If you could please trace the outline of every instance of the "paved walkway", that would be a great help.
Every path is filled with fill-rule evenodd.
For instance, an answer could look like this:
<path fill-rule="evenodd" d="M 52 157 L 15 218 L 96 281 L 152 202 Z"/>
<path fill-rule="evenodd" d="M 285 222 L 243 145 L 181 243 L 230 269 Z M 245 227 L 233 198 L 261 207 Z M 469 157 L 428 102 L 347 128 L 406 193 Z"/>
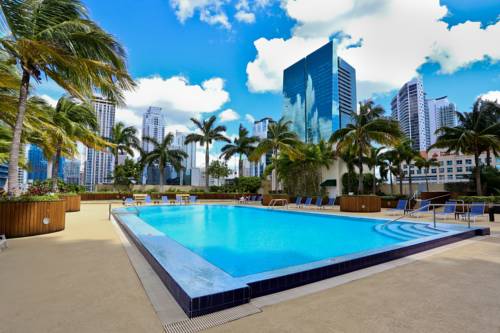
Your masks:
<path fill-rule="evenodd" d="M 461 246 L 423 258 L 409 264 L 392 269 L 324 291 L 266 307 L 262 313 L 241 319 L 213 329 L 212 332 L 458 332 L 500 332 L 500 223 L 488 224 L 497 233 L 494 237 L 476 238 Z M 66 332 L 163 332 L 162 327 L 122 246 L 114 228 L 107 220 L 108 205 L 96 204 L 83 204 L 81 213 L 67 213 L 67 227 L 65 231 L 49 235 L 9 240 L 9 249 L 0 253 L 0 332 Z"/>

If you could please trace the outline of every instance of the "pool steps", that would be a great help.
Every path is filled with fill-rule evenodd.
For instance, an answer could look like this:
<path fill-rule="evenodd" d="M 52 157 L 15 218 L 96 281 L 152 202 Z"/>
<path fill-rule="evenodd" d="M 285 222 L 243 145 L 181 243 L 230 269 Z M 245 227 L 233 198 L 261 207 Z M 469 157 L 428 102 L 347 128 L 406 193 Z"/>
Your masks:
<path fill-rule="evenodd" d="M 396 224 L 376 225 L 374 228 L 376 231 L 386 236 L 405 241 L 423 237 L 432 236 L 443 233 L 445 231 L 433 228 L 425 224 L 407 223 L 402 224 Z"/>

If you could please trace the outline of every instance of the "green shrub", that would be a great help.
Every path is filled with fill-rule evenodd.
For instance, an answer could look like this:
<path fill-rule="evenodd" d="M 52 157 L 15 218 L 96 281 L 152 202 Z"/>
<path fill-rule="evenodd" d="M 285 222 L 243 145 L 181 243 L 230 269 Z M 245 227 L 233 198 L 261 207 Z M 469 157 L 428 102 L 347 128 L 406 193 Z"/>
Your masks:
<path fill-rule="evenodd" d="M 0 196 L 0 202 L 42 202 L 58 200 L 60 198 L 56 195 L 52 195 L 48 194 L 50 195 L 22 195 L 18 197 L 10 197 L 6 195 Z"/>
<path fill-rule="evenodd" d="M 461 200 L 462 200 L 467 203 L 476 202 L 496 203 L 500 203 L 500 196 L 460 196 L 456 199 Z"/>

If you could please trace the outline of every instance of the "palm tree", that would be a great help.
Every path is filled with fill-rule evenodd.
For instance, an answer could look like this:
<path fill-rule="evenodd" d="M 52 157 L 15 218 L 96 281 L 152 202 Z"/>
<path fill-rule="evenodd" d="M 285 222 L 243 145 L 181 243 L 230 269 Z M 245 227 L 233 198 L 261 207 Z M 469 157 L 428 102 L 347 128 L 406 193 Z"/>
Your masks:
<path fill-rule="evenodd" d="M 364 103 L 360 103 L 360 108 L 359 113 L 351 112 L 351 123 L 333 133 L 330 139 L 331 144 L 337 144 L 336 148 L 337 152 L 341 154 L 347 150 L 354 149 L 358 160 L 358 167 L 359 171 L 358 182 L 358 193 L 363 193 L 364 189 L 363 182 L 363 157 L 369 154 L 372 143 L 384 145 L 394 145 L 398 143 L 401 136 L 401 133 L 398 122 L 386 118 L 382 118 L 384 111 L 382 107 L 373 105 L 375 104 L 371 101 Z"/>
<path fill-rule="evenodd" d="M 271 123 L 268 128 L 268 134 L 266 139 L 262 139 L 251 155 L 250 159 L 257 162 L 263 155 L 272 150 L 272 159 L 276 160 L 279 151 L 288 154 L 292 159 L 300 155 L 297 150 L 296 147 L 299 142 L 297 134 L 290 130 L 291 121 L 286 121 L 283 117 L 276 122 Z M 272 174 L 272 189 L 274 192 L 277 188 L 277 183 L 276 170 L 274 168 Z"/>
<path fill-rule="evenodd" d="M 387 148 L 383 146 L 379 147 L 371 147 L 370 149 L 370 153 L 366 156 L 365 157 L 364 162 L 371 171 L 372 169 L 373 179 L 372 190 L 373 194 L 376 194 L 376 168 L 381 165 L 384 161 L 384 157 L 381 153 L 382 149 L 383 150 Z"/>
<path fill-rule="evenodd" d="M 412 176 L 413 168 L 413 163 L 420 155 L 418 151 L 413 148 L 410 140 L 403 140 L 396 148 L 399 152 L 399 156 L 401 157 L 403 162 L 407 165 L 408 171 L 409 196 L 410 198 L 413 194 Z"/>
<path fill-rule="evenodd" d="M 146 154 L 141 162 L 147 165 L 154 163 L 157 163 L 160 171 L 160 191 L 163 192 L 164 188 L 165 179 L 164 178 L 165 167 L 170 164 L 178 174 L 183 169 L 182 163 L 183 159 L 188 157 L 187 153 L 179 149 L 169 149 L 174 139 L 174 135 L 172 133 L 168 133 L 160 143 L 154 138 L 148 137 L 144 137 L 143 140 L 152 144 L 153 148 L 150 152 Z"/>
<path fill-rule="evenodd" d="M 137 129 L 133 126 L 126 127 L 123 122 L 117 122 L 113 127 L 111 133 L 111 138 L 110 142 L 115 146 L 111 149 L 114 156 L 114 164 L 116 169 L 118 165 L 118 156 L 125 153 L 133 157 L 134 153 L 133 149 L 139 149 L 140 143 L 139 139 L 137 137 Z"/>
<path fill-rule="evenodd" d="M 347 169 L 347 194 L 351 193 L 352 192 L 351 183 L 351 177 L 355 172 L 355 167 L 357 163 L 355 154 L 354 149 L 347 149 L 339 153 L 340 154 L 340 158 L 343 160 L 346 165 Z"/>
<path fill-rule="evenodd" d="M 208 191 L 209 185 L 209 157 L 210 145 L 214 142 L 220 141 L 224 141 L 229 143 L 231 141 L 223 134 L 226 130 L 226 127 L 221 125 L 215 126 L 216 116 L 212 116 L 207 120 L 201 121 L 192 117 L 191 120 L 195 125 L 200 132 L 200 134 L 194 133 L 187 135 L 185 140 L 185 144 L 196 142 L 205 147 L 205 191 Z"/>
<path fill-rule="evenodd" d="M 0 45 L 1 50 L 16 60 L 21 72 L 17 110 L 11 150 L 9 156 L 9 192 L 15 195 L 19 194 L 17 175 L 21 138 L 30 90 L 30 80 L 41 81 L 43 77 L 48 77 L 72 95 L 83 100 L 92 98 L 96 89 L 106 97 L 119 103 L 123 102 L 122 90 L 134 87 L 133 81 L 127 72 L 124 49 L 114 38 L 89 19 L 85 6 L 78 0 L 0 0 L 0 8 L 2 15 Z"/>
<path fill-rule="evenodd" d="M 234 139 L 233 143 L 226 144 L 221 150 L 221 155 L 219 156 L 227 161 L 236 154 L 240 155 L 239 156 L 239 162 L 238 166 L 239 172 L 239 177 L 243 177 L 243 155 L 248 158 L 255 148 L 255 143 L 259 142 L 259 138 L 254 136 L 248 136 L 249 132 L 242 124 L 240 124 L 238 137 Z"/>
<path fill-rule="evenodd" d="M 58 129 L 49 133 L 49 141 L 55 151 L 55 155 L 50 156 L 51 161 L 53 158 L 52 176 L 52 191 L 57 192 L 57 182 L 60 158 L 64 156 L 72 158 L 77 154 L 77 150 L 76 141 L 81 142 L 86 146 L 95 149 L 102 149 L 109 147 L 109 143 L 100 137 L 98 133 L 98 123 L 96 115 L 92 106 L 87 103 L 79 103 L 72 97 L 64 96 L 59 99 L 57 104 L 51 115 L 51 123 Z"/>
<path fill-rule="evenodd" d="M 491 117 L 486 108 L 488 104 L 478 99 L 474 104 L 472 112 L 466 113 L 457 112 L 459 125 L 455 127 L 442 127 L 435 132 L 438 136 L 435 144 L 431 145 L 428 149 L 437 148 L 445 148 L 449 152 L 468 154 L 474 155 L 475 165 L 474 173 L 477 195 L 483 195 L 482 187 L 479 157 L 483 152 L 492 150 L 495 152 L 500 151 L 500 122 L 495 121 L 491 124 Z"/>
<path fill-rule="evenodd" d="M 382 158 L 384 162 L 382 166 L 381 175 L 386 174 L 385 178 L 389 178 L 391 190 L 391 194 L 394 194 L 393 181 L 393 175 L 400 178 L 400 193 L 402 193 L 402 181 L 403 173 L 401 167 L 402 162 L 399 158 L 399 154 L 394 150 L 388 150 L 382 154 Z"/>
<path fill-rule="evenodd" d="M 420 169 L 419 170 L 423 171 L 425 180 L 426 182 L 426 189 L 428 193 L 429 191 L 428 172 L 431 167 L 439 166 L 439 162 L 434 158 L 429 158 L 429 159 L 422 157 L 417 157 L 415 160 L 415 166 Z"/>

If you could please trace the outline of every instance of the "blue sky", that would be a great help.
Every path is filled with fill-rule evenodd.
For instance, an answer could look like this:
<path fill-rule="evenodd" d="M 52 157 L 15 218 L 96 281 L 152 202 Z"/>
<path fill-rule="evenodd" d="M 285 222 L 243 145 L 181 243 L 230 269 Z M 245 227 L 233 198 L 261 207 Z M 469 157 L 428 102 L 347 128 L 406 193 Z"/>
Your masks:
<path fill-rule="evenodd" d="M 235 134 L 239 123 L 250 126 L 249 120 L 270 116 L 280 118 L 282 105 L 280 77 L 282 69 L 334 36 L 348 36 L 339 41 L 340 54 L 358 70 L 358 97 L 372 97 L 388 110 L 390 99 L 397 88 L 415 75 L 422 75 L 428 97 L 448 95 L 461 111 L 468 111 L 476 96 L 490 92 L 492 96 L 500 95 L 500 0 L 421 0 L 349 0 L 334 2 L 330 0 L 149 0 L 145 1 L 127 0 L 114 1 L 84 0 L 89 9 L 91 17 L 121 42 L 127 48 L 130 72 L 139 82 L 139 90 L 127 97 L 130 105 L 118 111 L 117 118 L 129 124 L 139 125 L 141 115 L 149 105 L 160 105 L 166 112 L 168 125 L 171 130 L 189 128 L 189 117 L 223 113 L 229 136 Z M 51 83 L 40 85 L 37 92 L 57 99 L 62 92 Z M 413 43 L 402 43 L 401 39 L 409 35 L 419 41 Z M 344 46 L 357 43 L 361 46 L 346 51 Z"/>

